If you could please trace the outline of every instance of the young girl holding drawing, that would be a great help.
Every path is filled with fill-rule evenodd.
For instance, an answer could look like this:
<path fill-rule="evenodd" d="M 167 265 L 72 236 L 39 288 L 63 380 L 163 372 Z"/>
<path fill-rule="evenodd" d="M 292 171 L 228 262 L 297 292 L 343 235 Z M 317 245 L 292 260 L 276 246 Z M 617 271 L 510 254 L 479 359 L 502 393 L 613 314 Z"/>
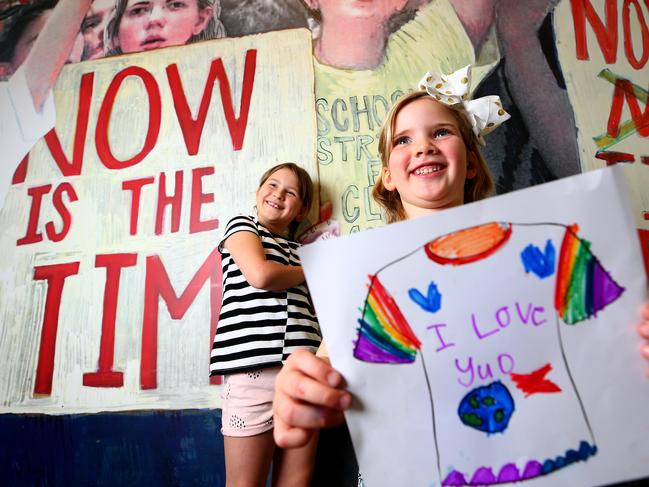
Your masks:
<path fill-rule="evenodd" d="M 379 142 L 382 170 L 374 189 L 373 196 L 385 210 L 388 223 L 410 219 L 485 198 L 492 189 L 492 180 L 485 162 L 479 150 L 480 139 L 508 117 L 501 107 L 497 97 L 486 97 L 468 102 L 464 101 L 468 92 L 469 73 L 465 71 L 441 78 L 426 74 L 418 91 L 410 93 L 398 99 L 384 121 Z M 343 411 L 351 406 L 351 394 L 345 390 L 342 376 L 329 365 L 323 345 L 316 356 L 302 350 L 292 355 L 277 378 L 274 404 L 275 438 L 278 445 L 285 448 L 298 446 L 308 442 L 319 428 L 340 424 L 344 421 Z M 649 303 L 642 308 L 642 323 L 638 326 L 639 334 L 649 340 Z M 642 354 L 649 360 L 649 344 L 644 344 Z"/>
<path fill-rule="evenodd" d="M 229 221 L 219 248 L 222 255 L 223 279 L 223 301 L 211 357 L 211 375 L 224 375 L 222 414 L 227 487 L 263 485 L 273 461 L 273 485 L 309 485 L 316 443 L 315 436 L 300 449 L 284 451 L 275 448 L 272 433 L 273 426 L 272 407 L 275 379 L 287 357 L 296 350 L 316 351 L 321 341 L 319 328 L 304 280 L 304 275 L 296 251 L 299 245 L 293 239 L 297 225 L 309 211 L 313 195 L 313 185 L 307 172 L 293 163 L 282 163 L 268 170 L 262 177 L 256 193 L 256 216 L 236 216 Z"/>

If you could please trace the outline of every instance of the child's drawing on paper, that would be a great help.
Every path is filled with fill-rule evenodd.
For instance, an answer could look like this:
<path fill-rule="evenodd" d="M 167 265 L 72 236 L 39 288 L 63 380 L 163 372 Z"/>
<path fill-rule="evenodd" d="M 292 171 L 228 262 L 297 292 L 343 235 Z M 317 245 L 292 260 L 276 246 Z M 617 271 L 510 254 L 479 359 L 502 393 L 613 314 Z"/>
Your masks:
<path fill-rule="evenodd" d="M 443 486 L 488 485 L 529 479 L 552 473 L 573 463 L 585 461 L 597 453 L 596 434 L 588 418 L 588 409 L 571 374 L 570 359 L 564 348 L 565 326 L 590 323 L 625 292 L 591 251 L 591 243 L 578 235 L 578 226 L 553 223 L 523 224 L 496 221 L 460 230 L 434 239 L 406 255 L 387 264 L 370 277 L 369 290 L 361 314 L 353 354 L 357 360 L 385 364 L 412 364 L 419 361 L 423 370 L 421 386 L 427 388 L 436 450 L 436 477 Z M 527 445 L 506 440 L 510 437 L 529 438 Z M 558 412 L 571 420 L 556 422 Z M 444 447 L 450 444 L 461 444 L 462 449 Z M 535 344 L 522 352 L 521 344 Z"/>

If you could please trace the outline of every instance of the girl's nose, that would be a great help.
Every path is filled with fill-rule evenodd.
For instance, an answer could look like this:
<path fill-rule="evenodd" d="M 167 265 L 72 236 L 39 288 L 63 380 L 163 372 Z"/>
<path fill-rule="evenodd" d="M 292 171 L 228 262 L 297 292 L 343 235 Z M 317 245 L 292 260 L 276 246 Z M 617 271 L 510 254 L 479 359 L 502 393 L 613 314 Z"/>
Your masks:
<path fill-rule="evenodd" d="M 426 140 L 419 142 L 416 148 L 416 156 L 422 156 L 428 154 L 433 154 L 437 152 L 437 148 L 433 141 Z"/>
<path fill-rule="evenodd" d="M 151 9 L 149 17 L 149 22 L 152 23 L 161 24 L 165 22 L 165 7 L 161 5 L 153 5 Z"/>

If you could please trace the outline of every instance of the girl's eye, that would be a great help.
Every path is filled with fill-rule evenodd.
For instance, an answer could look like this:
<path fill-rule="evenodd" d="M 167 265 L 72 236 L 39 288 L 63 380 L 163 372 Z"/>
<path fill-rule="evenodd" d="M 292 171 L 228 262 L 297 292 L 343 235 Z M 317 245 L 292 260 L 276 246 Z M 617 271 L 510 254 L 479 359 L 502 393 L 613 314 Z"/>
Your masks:
<path fill-rule="evenodd" d="M 452 133 L 449 129 L 445 128 L 439 128 L 441 129 L 437 129 L 434 133 L 434 137 L 436 138 L 443 137 L 449 135 L 453 134 Z"/>
<path fill-rule="evenodd" d="M 287 195 L 292 197 L 295 198 L 297 197 L 297 194 L 294 192 L 289 191 L 288 193 L 287 191 Z"/>
<path fill-rule="evenodd" d="M 185 6 L 185 2 L 181 1 L 172 1 L 167 4 L 171 9 L 179 9 L 184 7 Z"/>
<path fill-rule="evenodd" d="M 82 24 L 81 29 L 82 33 L 86 33 L 97 27 L 99 23 L 96 17 L 94 16 L 86 19 Z"/>
<path fill-rule="evenodd" d="M 407 136 L 400 136 L 394 140 L 393 146 L 402 145 L 407 144 L 410 140 L 411 139 Z"/>
<path fill-rule="evenodd" d="M 150 8 L 146 5 L 136 5 L 127 11 L 129 17 L 134 17 L 142 15 L 146 13 L 149 9 Z"/>

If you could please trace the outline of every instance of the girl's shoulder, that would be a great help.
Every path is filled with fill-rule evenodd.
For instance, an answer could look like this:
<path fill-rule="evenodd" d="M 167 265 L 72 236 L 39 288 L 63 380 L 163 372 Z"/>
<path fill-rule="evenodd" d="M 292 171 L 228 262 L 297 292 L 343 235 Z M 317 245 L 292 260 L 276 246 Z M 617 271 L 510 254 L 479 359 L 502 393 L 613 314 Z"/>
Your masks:
<path fill-rule="evenodd" d="M 269 242 L 281 245 L 287 245 L 291 247 L 299 247 L 300 244 L 284 235 L 274 233 L 265 227 L 255 216 L 245 215 L 237 215 L 229 220 L 223 237 L 222 242 L 234 233 L 241 231 L 248 231 L 254 233 L 263 241 Z"/>
<path fill-rule="evenodd" d="M 240 214 L 233 217 L 227 223 L 225 231 L 225 236 L 236 231 L 245 230 L 258 232 L 259 224 L 256 218 L 252 216 Z"/>
<path fill-rule="evenodd" d="M 243 231 L 253 233 L 261 238 L 260 233 L 259 224 L 254 217 L 247 215 L 238 215 L 231 218 L 226 225 L 225 231 L 218 245 L 219 252 L 224 252 L 224 242 L 231 236 L 236 233 Z"/>

